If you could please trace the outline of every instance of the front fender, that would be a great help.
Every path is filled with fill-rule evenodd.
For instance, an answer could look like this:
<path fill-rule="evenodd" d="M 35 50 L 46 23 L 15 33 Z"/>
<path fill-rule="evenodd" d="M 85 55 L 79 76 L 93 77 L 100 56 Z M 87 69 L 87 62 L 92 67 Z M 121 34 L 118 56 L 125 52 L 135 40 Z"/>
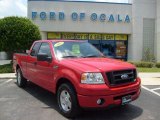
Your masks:
<path fill-rule="evenodd" d="M 55 83 L 54 86 L 55 84 L 54 89 L 54 93 L 55 93 L 57 88 L 56 87 L 58 86 L 56 86 L 59 80 L 62 79 L 66 79 L 73 84 L 76 91 L 78 91 L 78 89 L 77 89 L 80 82 L 80 74 L 77 73 L 77 72 L 70 69 L 62 69 L 58 70 L 54 75 L 54 79 Z"/>

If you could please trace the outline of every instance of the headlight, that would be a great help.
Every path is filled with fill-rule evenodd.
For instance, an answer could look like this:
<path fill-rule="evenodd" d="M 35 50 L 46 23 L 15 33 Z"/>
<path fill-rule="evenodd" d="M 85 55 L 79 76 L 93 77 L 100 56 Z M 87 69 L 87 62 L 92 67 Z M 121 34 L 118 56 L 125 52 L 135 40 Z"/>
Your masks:
<path fill-rule="evenodd" d="M 81 83 L 86 84 L 104 84 L 105 83 L 103 77 L 101 73 L 83 73 L 81 77 Z"/>

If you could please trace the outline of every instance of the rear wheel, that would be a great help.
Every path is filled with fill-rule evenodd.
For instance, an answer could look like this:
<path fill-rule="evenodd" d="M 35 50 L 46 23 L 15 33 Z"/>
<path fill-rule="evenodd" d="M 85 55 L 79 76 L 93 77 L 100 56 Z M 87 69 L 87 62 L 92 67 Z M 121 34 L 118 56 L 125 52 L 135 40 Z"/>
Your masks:
<path fill-rule="evenodd" d="M 17 85 L 20 87 L 25 87 L 27 84 L 27 80 L 23 77 L 22 72 L 20 68 L 18 68 L 17 71 Z"/>
<path fill-rule="evenodd" d="M 66 117 L 71 118 L 76 117 L 80 112 L 80 110 L 77 99 L 77 95 L 74 89 L 71 84 L 65 83 L 59 86 L 61 87 L 58 88 L 57 95 L 57 99 L 60 112 L 60 113 Z"/>

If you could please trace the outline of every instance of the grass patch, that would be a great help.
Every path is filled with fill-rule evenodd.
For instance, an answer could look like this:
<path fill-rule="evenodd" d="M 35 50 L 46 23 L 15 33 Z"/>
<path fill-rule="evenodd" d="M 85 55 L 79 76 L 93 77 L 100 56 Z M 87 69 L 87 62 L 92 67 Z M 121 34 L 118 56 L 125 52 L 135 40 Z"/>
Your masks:
<path fill-rule="evenodd" d="M 6 64 L 4 65 L 0 65 L 0 73 L 13 73 L 12 64 Z"/>
<path fill-rule="evenodd" d="M 139 67 L 137 68 L 138 72 L 160 72 L 160 68 L 143 68 Z"/>

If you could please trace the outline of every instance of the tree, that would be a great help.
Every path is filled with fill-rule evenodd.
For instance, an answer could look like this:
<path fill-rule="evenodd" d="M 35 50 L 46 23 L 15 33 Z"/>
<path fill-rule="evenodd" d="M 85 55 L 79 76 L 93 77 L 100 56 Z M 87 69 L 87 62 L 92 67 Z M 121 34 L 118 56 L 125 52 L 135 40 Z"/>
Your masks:
<path fill-rule="evenodd" d="M 33 25 L 32 21 L 27 18 L 21 17 L 17 17 L 13 16 L 11 17 L 7 17 L 0 20 L 0 51 L 12 52 L 15 51 L 23 51 L 30 48 L 31 44 L 36 40 L 40 40 L 41 38 L 40 32 L 38 27 L 34 24 Z"/>

